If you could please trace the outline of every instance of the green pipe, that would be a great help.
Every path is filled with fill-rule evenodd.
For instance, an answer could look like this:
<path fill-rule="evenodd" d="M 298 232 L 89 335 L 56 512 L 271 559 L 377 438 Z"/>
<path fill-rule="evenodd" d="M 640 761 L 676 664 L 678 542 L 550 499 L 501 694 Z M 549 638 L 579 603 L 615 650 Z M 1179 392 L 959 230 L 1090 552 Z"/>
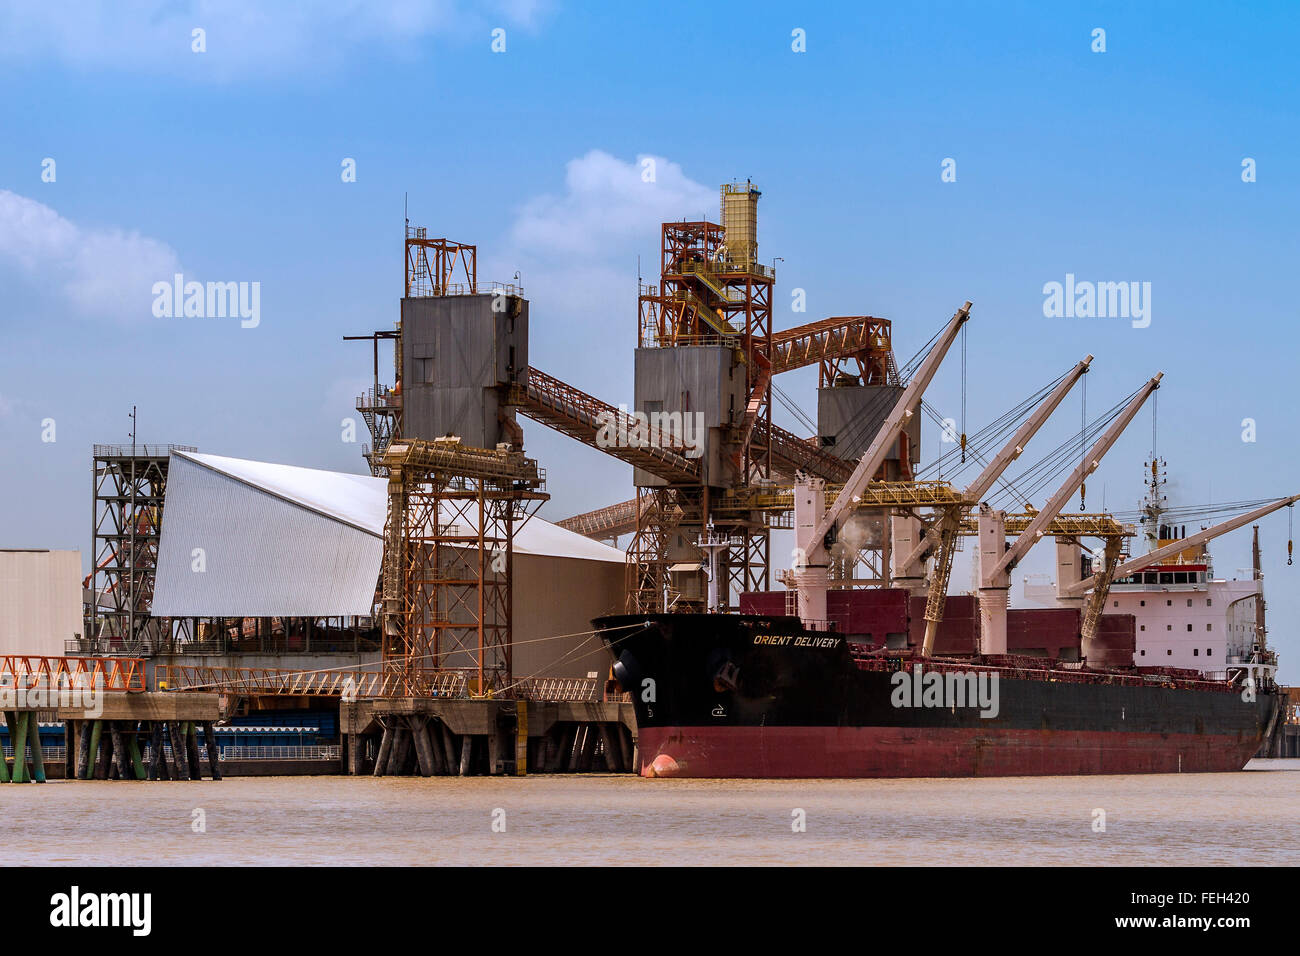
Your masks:
<path fill-rule="evenodd" d="M 102 732 L 103 720 L 95 720 L 92 725 L 92 731 L 90 743 L 90 750 L 84 779 L 90 780 L 94 778 Z"/>
<path fill-rule="evenodd" d="M 147 777 L 147 773 L 143 763 L 138 740 L 138 736 L 136 732 L 132 732 L 127 735 L 129 752 L 135 775 L 138 780 L 145 780 Z"/>
<path fill-rule="evenodd" d="M 14 763 L 11 778 L 14 783 L 28 782 L 25 755 L 28 731 L 29 712 L 24 711 L 17 714 L 17 725 L 16 729 L 11 725 L 11 739 L 13 743 L 14 755 Z"/>
<path fill-rule="evenodd" d="M 39 734 L 39 723 L 37 719 L 37 714 L 33 711 L 28 727 L 32 759 L 32 779 L 37 783 L 46 783 L 46 778 L 43 755 Z"/>

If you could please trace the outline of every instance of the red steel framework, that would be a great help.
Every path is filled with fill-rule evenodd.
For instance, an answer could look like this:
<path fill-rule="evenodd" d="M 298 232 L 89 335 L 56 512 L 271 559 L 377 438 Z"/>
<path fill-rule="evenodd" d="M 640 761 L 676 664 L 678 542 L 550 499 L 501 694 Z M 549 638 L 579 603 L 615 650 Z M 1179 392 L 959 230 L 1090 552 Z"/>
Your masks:
<path fill-rule="evenodd" d="M 661 227 L 661 272 L 659 285 L 643 287 L 638 299 L 638 345 L 648 348 L 720 344 L 731 346 L 745 370 L 747 400 L 743 418 L 731 428 L 726 440 L 735 473 L 734 488 L 773 480 L 771 404 L 773 271 L 745 256 L 737 258 L 727 251 L 724 227 L 705 221 L 663 223 Z M 628 607 L 629 611 L 704 610 L 702 597 L 689 597 L 673 585 L 671 553 L 674 537 L 694 539 L 710 524 L 710 488 L 699 481 L 637 488 L 637 524 L 628 553 Z M 770 588 L 770 544 L 766 515 L 757 511 L 751 515 L 728 516 L 714 529 L 732 543 L 720 556 L 720 573 L 725 573 L 729 586 L 719 590 L 724 606 L 730 606 L 730 593 Z"/>
<path fill-rule="evenodd" d="M 425 227 L 411 227 L 408 222 L 406 229 L 405 251 L 406 255 L 405 282 L 405 297 L 477 294 L 476 245 L 456 242 L 445 238 L 429 239 Z"/>
<path fill-rule="evenodd" d="M 382 580 L 383 609 L 383 659 L 386 673 L 396 678 L 404 696 L 426 696 L 436 691 L 440 672 L 469 668 L 473 673 L 468 691 L 476 695 L 507 692 L 512 688 L 512 615 L 513 539 L 516 528 L 550 497 L 542 490 L 545 474 L 519 451 L 475 449 L 453 441 L 403 440 L 390 446 L 383 459 L 389 473 L 389 500 Z"/>
<path fill-rule="evenodd" d="M 141 692 L 146 690 L 146 674 L 145 659 L 138 657 L 55 657 L 16 655 L 0 656 L 0 686 L 28 690 L 36 689 L 55 690 L 62 688 L 91 688 L 104 691 Z"/>

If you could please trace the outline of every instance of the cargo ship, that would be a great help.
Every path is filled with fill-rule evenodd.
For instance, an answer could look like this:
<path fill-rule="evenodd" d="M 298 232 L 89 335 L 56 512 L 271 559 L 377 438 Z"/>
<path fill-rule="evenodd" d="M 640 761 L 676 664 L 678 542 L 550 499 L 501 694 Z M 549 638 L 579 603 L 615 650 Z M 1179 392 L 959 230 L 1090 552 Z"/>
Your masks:
<path fill-rule="evenodd" d="M 1043 508 L 1012 516 L 984 501 L 994 482 L 1092 359 L 1078 363 L 967 489 L 879 479 L 888 450 L 965 315 L 959 311 L 843 486 L 830 495 L 823 480 L 799 475 L 792 492 L 797 563 L 783 575 L 788 589 L 740 594 L 739 613 L 718 613 L 727 572 L 717 558 L 726 545 L 709 530 L 697 543 L 708 559 L 708 612 L 644 613 L 602 617 L 593 622 L 614 659 L 613 676 L 636 708 L 640 774 L 667 777 L 922 777 L 1215 772 L 1241 771 L 1271 732 L 1281 711 L 1275 656 L 1264 643 L 1262 587 L 1256 537 L 1254 581 L 1214 581 L 1205 542 L 1300 500 L 1300 495 L 1279 498 L 1193 534 L 1167 520 L 1158 459 L 1153 458 L 1142 515 L 1151 548 L 1137 559 L 1124 556 L 1124 542 L 1137 533 L 1108 514 L 1062 514 L 1062 508 L 1157 386 L 1159 373 L 1140 389 Z M 865 518 L 891 536 L 891 579 L 868 587 L 831 573 L 856 561 L 854 551 L 836 550 L 839 536 Z M 1055 607 L 1009 608 L 1010 571 L 1044 536 L 1056 539 Z M 977 536 L 976 587 L 967 595 L 947 595 L 948 576 L 959 534 Z M 1080 543 L 1089 534 L 1105 540 L 1095 552 Z M 926 524 L 918 506 L 934 509 Z"/>
<path fill-rule="evenodd" d="M 1250 760 L 1281 717 L 1282 695 L 1275 682 L 1277 655 L 1267 647 L 1258 525 L 1254 531 L 1252 575 L 1244 581 L 1215 578 L 1207 541 L 1294 500 L 1282 498 L 1192 535 L 1170 521 L 1162 494 L 1164 462 L 1152 458 L 1139 515 L 1149 545 L 1145 557 L 1122 564 L 1104 586 L 1103 612 L 1085 643 L 1082 606 L 1003 609 L 1000 653 L 983 653 L 987 640 L 976 595 L 950 595 L 926 654 L 926 597 L 898 587 L 847 588 L 828 592 L 825 623 L 811 629 L 789 611 L 798 606 L 788 590 L 741 594 L 739 614 L 609 615 L 594 622 L 614 659 L 613 674 L 636 708 L 641 774 L 648 776 L 713 777 L 925 777 L 1203 772 L 1237 772 Z M 1075 544 L 1060 546 L 1060 579 L 1049 588 L 1026 581 L 1026 594 L 1041 601 L 1064 595 L 1063 585 L 1091 578 L 1092 566 Z"/>
<path fill-rule="evenodd" d="M 1252 757 L 1279 710 L 1279 696 L 1266 672 L 1245 682 L 1211 679 L 1192 670 L 1165 668 L 1093 669 L 1082 664 L 1018 655 L 941 658 L 874 647 L 834 632 L 806 629 L 796 617 L 720 614 L 610 615 L 594 622 L 615 659 L 614 676 L 631 697 L 637 718 L 640 771 L 643 776 L 794 778 L 995 776 L 1237 771 Z"/>

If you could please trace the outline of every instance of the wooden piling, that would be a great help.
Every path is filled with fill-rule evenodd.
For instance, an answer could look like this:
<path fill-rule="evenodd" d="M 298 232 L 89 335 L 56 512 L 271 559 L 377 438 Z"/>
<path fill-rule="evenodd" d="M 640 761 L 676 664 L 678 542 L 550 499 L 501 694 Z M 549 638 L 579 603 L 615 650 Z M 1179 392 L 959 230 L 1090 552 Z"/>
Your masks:
<path fill-rule="evenodd" d="M 607 724 L 602 722 L 597 725 L 602 744 L 604 761 L 608 772 L 616 773 L 621 771 L 621 755 Z"/>
<path fill-rule="evenodd" d="M 150 751 L 148 773 L 148 780 L 158 780 L 165 779 L 163 765 L 163 752 L 161 723 L 153 720 L 150 724 Z"/>
<path fill-rule="evenodd" d="M 406 753 L 406 748 L 409 744 L 410 734 L 404 726 L 398 724 L 394 726 L 392 749 L 387 770 L 388 775 L 398 775 L 402 774 Z"/>
<path fill-rule="evenodd" d="M 373 775 L 377 777 L 383 776 L 386 772 L 392 747 L 393 729 L 388 726 L 384 726 L 378 752 L 376 757 Z"/>
<path fill-rule="evenodd" d="M 219 751 L 212 722 L 203 722 L 202 727 L 204 736 L 210 775 L 212 780 L 221 781 L 222 775 L 219 766 Z"/>
<path fill-rule="evenodd" d="M 133 775 L 128 763 L 129 757 L 124 737 L 121 730 L 120 721 L 110 721 L 110 733 L 113 744 L 113 753 L 115 764 L 119 779 L 126 780 L 132 779 Z"/>
<path fill-rule="evenodd" d="M 90 761 L 90 751 L 93 721 L 79 721 L 78 746 L 75 773 L 76 779 L 86 779 L 88 766 Z"/>
<path fill-rule="evenodd" d="M 629 772 L 634 772 L 633 755 L 629 731 L 621 721 L 613 725 L 614 730 L 622 758 L 624 768 Z"/>
<path fill-rule="evenodd" d="M 426 718 L 416 716 L 408 718 L 410 730 L 413 740 L 418 761 L 418 768 L 421 776 L 433 776 L 435 769 L 435 761 L 429 741 L 429 737 Z"/>
<path fill-rule="evenodd" d="M 183 780 L 189 777 L 188 756 L 185 737 L 182 731 L 182 726 L 180 722 L 172 722 L 167 724 L 168 737 L 171 747 L 176 772 L 175 779 Z"/>
<path fill-rule="evenodd" d="M 186 743 L 187 759 L 191 780 L 202 781 L 202 766 L 197 739 L 197 728 L 194 722 L 185 722 L 182 726 L 182 730 Z"/>
<path fill-rule="evenodd" d="M 568 725 L 560 728 L 554 735 L 555 750 L 552 756 L 549 772 L 559 773 L 567 770 L 576 730 L 575 725 Z"/>
<path fill-rule="evenodd" d="M 459 757 L 455 738 L 445 722 L 440 721 L 440 729 L 446 757 L 446 771 L 448 775 L 455 775 L 458 769 Z"/>
<path fill-rule="evenodd" d="M 448 762 L 443 751 L 442 735 L 436 718 L 430 717 L 426 724 L 430 747 L 433 758 L 435 775 L 445 775 L 448 771 Z"/>
<path fill-rule="evenodd" d="M 579 768 L 579 763 L 585 740 L 586 724 L 579 724 L 574 727 L 572 744 L 567 754 L 567 771 L 576 772 Z"/>
<path fill-rule="evenodd" d="M 598 740 L 598 735 L 594 725 L 590 722 L 584 724 L 583 744 L 580 750 L 577 768 L 579 772 L 590 772 L 593 766 Z"/>
<path fill-rule="evenodd" d="M 113 766 L 112 761 L 113 750 L 110 721 L 101 721 L 100 751 L 97 763 L 94 771 L 95 779 L 106 780 L 112 779 Z"/>

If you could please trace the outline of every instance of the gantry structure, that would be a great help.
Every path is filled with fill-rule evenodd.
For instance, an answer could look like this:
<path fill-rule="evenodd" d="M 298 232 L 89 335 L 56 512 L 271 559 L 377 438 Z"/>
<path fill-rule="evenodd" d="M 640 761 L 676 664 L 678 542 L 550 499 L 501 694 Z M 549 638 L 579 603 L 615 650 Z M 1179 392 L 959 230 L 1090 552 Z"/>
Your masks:
<path fill-rule="evenodd" d="M 164 500 L 171 450 L 194 452 L 194 447 L 179 445 L 94 445 L 92 457 L 93 515 L 92 526 L 92 569 L 83 584 L 91 593 L 82 646 L 74 649 L 79 653 L 140 655 L 156 653 L 171 641 L 171 620 L 153 618 L 151 610 Z"/>
<path fill-rule="evenodd" d="M 535 462 L 516 450 L 471 448 L 455 440 L 398 439 L 386 449 L 382 461 L 388 475 L 388 509 L 385 527 L 382 585 L 384 669 L 405 697 L 427 696 L 444 685 L 447 673 L 464 673 L 469 693 L 478 696 L 506 693 L 512 689 L 513 552 L 515 531 L 549 497 L 544 491 L 544 475 Z"/>

